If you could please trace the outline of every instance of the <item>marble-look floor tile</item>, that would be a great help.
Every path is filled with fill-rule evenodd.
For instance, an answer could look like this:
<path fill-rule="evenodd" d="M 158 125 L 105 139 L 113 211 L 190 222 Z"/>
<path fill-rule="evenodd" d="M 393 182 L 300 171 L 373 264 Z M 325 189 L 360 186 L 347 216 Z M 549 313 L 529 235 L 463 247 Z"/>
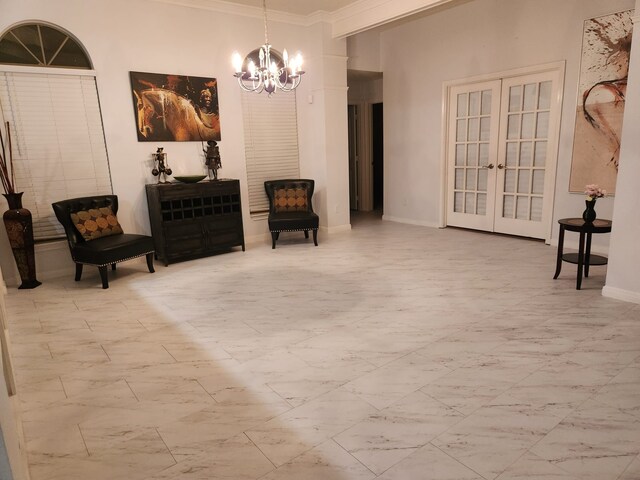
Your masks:
<path fill-rule="evenodd" d="M 502 406 L 498 407 L 484 407 L 455 425 L 432 441 L 435 446 L 476 472 L 488 479 L 494 479 L 558 424 L 562 420 L 552 413 L 542 409 Z"/>
<path fill-rule="evenodd" d="M 261 480 L 322 480 L 333 479 L 370 480 L 375 478 L 375 474 L 368 469 L 346 452 L 332 440 L 329 440 L 304 453 L 261 478 Z"/>
<path fill-rule="evenodd" d="M 552 463 L 529 452 L 521 457 L 514 463 L 508 467 L 506 471 L 499 475 L 496 480 L 528 480 L 532 479 L 553 480 L 580 480 L 580 477 L 574 476 L 552 464 Z"/>
<path fill-rule="evenodd" d="M 551 462 L 560 468 L 582 479 L 604 480 L 617 479 L 640 452 L 640 419 L 614 408 L 602 405 L 590 400 L 566 418 L 537 444 L 531 449 L 532 453 Z"/>
<path fill-rule="evenodd" d="M 380 474 L 424 445 L 441 433 L 462 419 L 463 415 L 420 392 L 415 392 L 379 412 L 372 415 L 334 437 L 334 440 L 376 474 Z"/>
<path fill-rule="evenodd" d="M 449 373 L 449 369 L 438 363 L 429 361 L 420 355 L 412 354 L 389 363 L 346 384 L 341 388 L 358 396 L 378 409 L 387 407 L 396 401 L 417 390 L 429 383 Z"/>
<path fill-rule="evenodd" d="M 354 216 L 352 231 L 323 237 L 319 249 L 293 236 L 274 251 L 268 243 L 248 244 L 248 250 L 177 263 L 149 275 L 142 259 L 119 267 L 108 290 L 102 290 L 96 269 L 76 283 L 72 271 L 33 290 L 9 290 L 6 309 L 31 480 L 274 480 L 278 479 L 381 480 L 542 480 L 638 480 L 639 450 L 638 372 L 640 368 L 640 307 L 602 297 L 603 267 L 577 292 L 571 276 L 553 281 L 556 250 L 540 242 L 453 229 L 435 229 L 380 221 L 368 216 Z"/>
<path fill-rule="evenodd" d="M 457 461 L 429 443 L 415 452 L 405 459 L 398 463 L 376 478 L 381 480 L 485 480 L 482 476 Z"/>
<path fill-rule="evenodd" d="M 374 407 L 349 392 L 335 391 L 317 398 L 302 406 L 292 409 L 257 428 L 246 431 L 247 435 L 276 466 L 280 466 L 299 455 L 321 443 L 371 414 L 375 411 Z"/>

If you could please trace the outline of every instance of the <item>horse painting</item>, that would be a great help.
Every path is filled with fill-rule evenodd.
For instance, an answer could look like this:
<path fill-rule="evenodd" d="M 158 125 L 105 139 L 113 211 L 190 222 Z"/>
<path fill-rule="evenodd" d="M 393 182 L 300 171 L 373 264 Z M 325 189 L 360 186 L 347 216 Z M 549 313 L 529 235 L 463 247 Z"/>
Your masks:
<path fill-rule="evenodd" d="M 199 141 L 220 140 L 221 136 L 219 115 L 215 113 L 206 113 L 198 107 L 189 99 L 171 90 L 162 88 L 151 88 L 138 92 L 133 90 L 136 107 L 137 128 L 139 141 Z"/>

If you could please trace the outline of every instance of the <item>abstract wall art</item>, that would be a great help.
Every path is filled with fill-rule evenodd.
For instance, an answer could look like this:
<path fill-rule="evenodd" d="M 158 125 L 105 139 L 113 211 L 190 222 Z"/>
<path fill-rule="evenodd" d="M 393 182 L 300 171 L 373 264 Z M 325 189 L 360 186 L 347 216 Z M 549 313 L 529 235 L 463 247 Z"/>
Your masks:
<path fill-rule="evenodd" d="M 632 35 L 632 19 L 634 12 L 630 10 L 587 20 L 584 24 L 576 119 L 569 191 L 582 193 L 585 185 L 596 183 L 609 192 L 614 193 L 618 167 L 622 127 Z"/>

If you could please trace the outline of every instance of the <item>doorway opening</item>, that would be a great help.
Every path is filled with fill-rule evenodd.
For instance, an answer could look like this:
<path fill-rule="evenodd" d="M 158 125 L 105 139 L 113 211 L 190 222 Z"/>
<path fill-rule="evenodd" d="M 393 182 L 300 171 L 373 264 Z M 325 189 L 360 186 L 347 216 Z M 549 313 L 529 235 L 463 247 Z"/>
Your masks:
<path fill-rule="evenodd" d="M 348 70 L 348 105 L 349 169 L 350 207 L 352 213 L 357 212 L 375 212 L 381 217 L 383 208 L 384 162 L 382 83 L 382 73 Z"/>

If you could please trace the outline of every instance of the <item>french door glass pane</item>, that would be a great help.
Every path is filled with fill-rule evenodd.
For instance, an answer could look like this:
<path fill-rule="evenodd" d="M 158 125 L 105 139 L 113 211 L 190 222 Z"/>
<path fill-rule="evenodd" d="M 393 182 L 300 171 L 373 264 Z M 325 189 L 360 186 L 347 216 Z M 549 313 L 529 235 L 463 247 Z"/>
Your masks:
<path fill-rule="evenodd" d="M 544 190 L 544 184 L 545 170 L 541 170 L 537 169 L 538 170 L 533 170 L 532 193 L 535 194 L 543 194 Z"/>
<path fill-rule="evenodd" d="M 517 166 L 518 162 L 518 142 L 507 142 L 506 163 L 507 167 L 513 167 Z"/>
<path fill-rule="evenodd" d="M 467 165 L 470 166 L 477 166 L 478 158 L 478 145 L 476 144 L 469 144 L 468 146 L 467 157 Z"/>
<path fill-rule="evenodd" d="M 530 170 L 526 169 L 519 169 L 518 180 L 518 193 L 530 193 Z"/>
<path fill-rule="evenodd" d="M 514 86 L 510 88 L 509 97 L 509 112 L 517 112 L 521 111 L 522 97 L 522 86 Z"/>
<path fill-rule="evenodd" d="M 515 139 L 519 138 L 520 115 L 518 114 L 508 115 L 507 138 L 510 139 Z"/>
<path fill-rule="evenodd" d="M 542 110 L 546 109 L 550 109 L 551 105 L 551 101 L 552 81 L 548 81 L 540 83 L 540 91 L 539 96 L 538 109 Z"/>
<path fill-rule="evenodd" d="M 454 211 L 458 213 L 463 213 L 463 199 L 464 193 L 462 192 L 455 192 L 454 197 Z"/>
<path fill-rule="evenodd" d="M 489 115 L 491 112 L 491 105 L 492 95 L 490 90 L 486 90 L 482 92 L 482 98 L 481 115 Z"/>
<path fill-rule="evenodd" d="M 469 116 L 476 116 L 480 114 L 480 92 L 476 91 L 469 94 Z"/>
<path fill-rule="evenodd" d="M 477 212 L 475 212 L 479 215 L 486 215 L 486 211 L 487 195 L 485 194 L 478 194 L 477 197 Z"/>
<path fill-rule="evenodd" d="M 469 121 L 469 125 L 467 141 L 476 142 L 479 140 L 479 119 L 477 118 L 470 118 Z"/>
<path fill-rule="evenodd" d="M 465 93 L 461 93 L 463 94 L 458 94 L 457 99 L 457 117 L 463 117 L 467 115 L 467 94 Z"/>
<path fill-rule="evenodd" d="M 542 197 L 531 197 L 531 216 L 530 220 L 540 222 L 542 219 L 543 200 Z"/>
<path fill-rule="evenodd" d="M 484 117 L 480 119 L 480 140 L 483 141 L 488 141 L 490 137 L 490 117 Z"/>
<path fill-rule="evenodd" d="M 482 192 L 486 192 L 487 190 L 487 169 L 480 169 L 478 172 L 478 185 L 477 190 Z"/>
<path fill-rule="evenodd" d="M 541 167 L 545 166 L 547 153 L 547 141 L 539 141 L 535 143 L 534 166 Z"/>
<path fill-rule="evenodd" d="M 465 141 L 467 133 L 467 129 L 466 127 L 467 123 L 466 119 L 459 119 L 461 120 L 457 120 L 456 139 L 459 143 Z"/>
<path fill-rule="evenodd" d="M 505 195 L 503 198 L 503 215 L 501 215 L 505 218 L 514 218 L 515 197 L 511 195 Z"/>
<path fill-rule="evenodd" d="M 527 111 L 534 110 L 537 104 L 537 84 L 528 84 L 524 86 L 524 103 L 523 110 Z"/>
<path fill-rule="evenodd" d="M 487 143 L 481 143 L 479 147 L 479 161 L 481 166 L 486 166 L 489 162 L 488 163 L 489 157 L 489 144 Z"/>
<path fill-rule="evenodd" d="M 466 154 L 465 156 L 466 149 L 466 145 L 464 144 L 458 144 L 460 145 L 456 145 L 456 150 L 455 165 L 457 166 L 464 165 Z"/>
<path fill-rule="evenodd" d="M 522 167 L 528 167 L 532 165 L 532 156 L 533 144 L 530 142 L 522 142 L 520 145 L 520 158 L 519 165 Z"/>
<path fill-rule="evenodd" d="M 538 112 L 538 118 L 536 130 L 536 138 L 540 139 L 547 138 L 548 134 L 549 122 L 549 112 Z"/>
<path fill-rule="evenodd" d="M 475 191 L 477 186 L 476 182 L 477 170 L 472 168 L 468 168 L 470 169 L 467 169 L 466 188 L 467 190 L 471 190 Z"/>
<path fill-rule="evenodd" d="M 521 138 L 529 139 L 533 137 L 535 118 L 535 113 L 527 113 L 522 115 L 522 123 Z"/>
<path fill-rule="evenodd" d="M 464 183 L 464 173 L 465 169 L 463 168 L 456 168 L 455 171 L 455 190 L 459 190 L 463 189 Z"/>
<path fill-rule="evenodd" d="M 517 196 L 516 218 L 520 220 L 529 220 L 529 196 Z"/>

